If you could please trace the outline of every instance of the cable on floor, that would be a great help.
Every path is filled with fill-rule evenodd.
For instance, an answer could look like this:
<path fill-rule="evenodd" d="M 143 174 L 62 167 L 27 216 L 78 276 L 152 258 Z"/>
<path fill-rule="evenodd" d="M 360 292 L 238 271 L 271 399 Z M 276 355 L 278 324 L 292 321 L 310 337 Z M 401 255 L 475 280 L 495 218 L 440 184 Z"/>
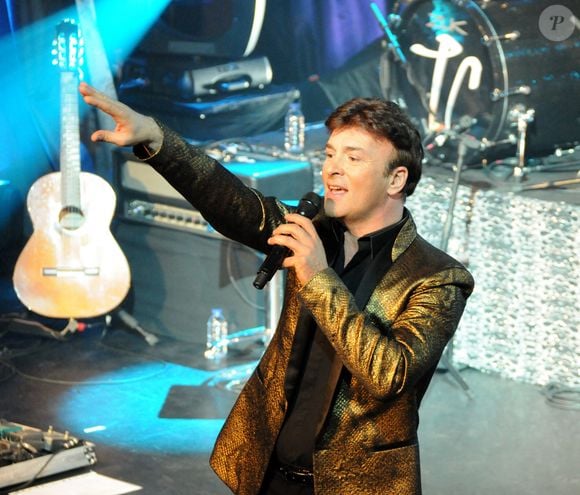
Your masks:
<path fill-rule="evenodd" d="M 556 383 L 548 383 L 545 387 L 543 392 L 546 398 L 546 402 L 551 405 L 563 409 L 576 410 L 580 410 L 580 388 L 576 387 L 571 387 Z"/>

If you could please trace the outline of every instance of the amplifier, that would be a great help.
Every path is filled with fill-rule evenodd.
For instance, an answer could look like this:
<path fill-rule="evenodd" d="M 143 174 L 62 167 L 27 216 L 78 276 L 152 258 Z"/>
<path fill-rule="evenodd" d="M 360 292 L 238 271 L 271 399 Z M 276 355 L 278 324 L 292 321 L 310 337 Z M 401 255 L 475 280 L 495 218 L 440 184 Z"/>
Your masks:
<path fill-rule="evenodd" d="M 131 58 L 123 66 L 123 72 L 120 87 L 122 91 L 128 88 L 141 89 L 171 97 L 186 99 L 192 99 L 197 97 L 227 93 L 254 88 L 263 88 L 272 82 L 272 70 L 269 60 L 264 56 L 255 58 L 238 60 L 210 66 L 193 68 L 187 59 L 174 59 L 170 57 L 165 57 L 153 61 L 148 59 Z"/>
<path fill-rule="evenodd" d="M 168 336 L 177 340 L 199 344 L 202 349 L 206 338 L 206 321 L 213 307 L 221 307 L 228 321 L 231 332 L 263 326 L 265 321 L 265 294 L 253 287 L 252 282 L 263 259 L 263 255 L 247 247 L 199 227 L 193 227 L 192 222 L 186 220 L 168 221 L 162 215 L 177 214 L 201 219 L 196 211 L 160 204 L 146 204 L 150 211 L 150 217 L 138 215 L 116 222 L 115 235 L 131 266 L 132 286 L 125 307 L 139 322 L 144 329 L 153 333 Z"/>
<path fill-rule="evenodd" d="M 136 199 L 129 199 L 122 202 L 122 216 L 126 219 L 151 225 L 157 225 L 179 230 L 215 237 L 221 237 L 203 217 L 200 212 L 194 209 L 147 201 Z"/>
<path fill-rule="evenodd" d="M 248 186 L 258 190 L 266 196 L 274 196 L 283 201 L 294 201 L 313 189 L 314 185 L 312 166 L 309 161 L 285 160 L 276 159 L 268 160 L 258 160 L 245 158 L 244 161 L 230 162 L 223 165 Z M 114 160 L 116 189 L 122 203 L 136 199 L 140 199 L 151 202 L 187 208 L 192 208 L 175 189 L 156 171 L 152 167 L 138 159 L 131 152 L 116 150 Z M 134 213 L 144 212 L 141 204 L 136 203 L 131 206 L 124 204 L 123 213 L 127 214 L 130 210 Z"/>
<path fill-rule="evenodd" d="M 205 344 L 205 323 L 213 307 L 222 307 L 233 332 L 265 325 L 266 297 L 264 293 L 255 289 L 252 282 L 263 260 L 262 254 L 223 237 L 159 174 L 149 165 L 140 161 L 127 150 L 114 150 L 115 185 L 119 199 L 115 235 L 131 266 L 132 286 L 127 308 L 146 330 L 180 340 L 201 344 Z M 226 167 L 247 185 L 291 203 L 313 188 L 312 168 L 309 162 L 273 159 L 226 163 Z"/>
<path fill-rule="evenodd" d="M 131 266 L 132 285 L 126 308 L 147 331 L 187 342 L 205 345 L 205 324 L 213 307 L 222 307 L 232 332 L 263 326 L 265 322 L 265 294 L 255 289 L 252 283 L 263 259 L 262 254 L 223 237 L 159 174 L 149 165 L 140 161 L 127 150 L 114 150 L 115 185 L 119 200 L 114 234 Z M 249 185 L 260 185 L 275 190 L 283 187 L 281 179 L 273 182 L 270 167 L 263 166 L 263 170 L 254 169 L 255 176 L 245 171 L 239 171 L 243 181 Z M 311 175 L 309 163 L 288 163 L 286 170 Z M 243 164 L 237 164 L 230 169 L 234 172 Z"/>
<path fill-rule="evenodd" d="M 219 65 L 185 71 L 182 76 L 181 97 L 202 96 L 212 94 L 227 93 L 252 88 L 262 88 L 272 82 L 272 69 L 268 59 L 264 57 L 232 61 Z"/>

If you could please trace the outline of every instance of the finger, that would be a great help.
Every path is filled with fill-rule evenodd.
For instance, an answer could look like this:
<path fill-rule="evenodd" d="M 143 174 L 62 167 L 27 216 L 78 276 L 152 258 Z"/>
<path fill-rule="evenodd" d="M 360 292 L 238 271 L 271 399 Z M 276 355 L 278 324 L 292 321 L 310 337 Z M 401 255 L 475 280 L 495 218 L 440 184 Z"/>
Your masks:
<path fill-rule="evenodd" d="M 125 114 L 131 109 L 117 100 L 113 100 L 103 93 L 97 90 L 93 87 L 84 82 L 79 85 L 79 90 L 83 98 L 86 103 L 99 109 L 113 116 Z"/>
<path fill-rule="evenodd" d="M 84 101 L 89 105 L 93 106 L 115 118 L 123 115 L 129 109 L 125 105 L 115 100 L 111 100 L 106 96 L 102 94 L 98 93 L 94 93 L 83 96 Z"/>
<path fill-rule="evenodd" d="M 275 245 L 287 248 L 293 253 L 301 252 L 305 244 L 299 239 L 297 239 L 289 235 L 279 234 L 281 235 L 274 235 L 269 238 L 267 242 L 271 245 Z"/>
<path fill-rule="evenodd" d="M 303 229 L 312 234 L 315 230 L 312 220 L 302 215 L 295 213 L 290 213 L 285 215 L 285 219 L 287 223 L 299 225 Z"/>
<path fill-rule="evenodd" d="M 284 247 L 288 247 L 288 244 L 292 242 L 293 241 L 297 241 L 291 235 L 287 234 L 276 234 L 272 233 L 274 234 L 266 241 L 270 245 L 279 245 Z"/>
<path fill-rule="evenodd" d="M 94 87 L 83 81 L 79 83 L 79 90 L 82 95 L 91 94 L 95 89 Z"/>
<path fill-rule="evenodd" d="M 302 239 L 304 242 L 309 236 L 308 234 L 300 225 L 291 223 L 286 223 L 278 226 L 272 233 L 273 236 L 282 236 L 291 237 L 295 239 Z"/>
<path fill-rule="evenodd" d="M 106 142 L 105 136 L 104 135 L 104 131 L 100 131 L 100 130 L 92 133 L 91 137 L 91 141 L 94 142 Z"/>
<path fill-rule="evenodd" d="M 84 82 L 81 82 L 78 88 L 80 93 L 86 101 L 94 102 L 98 101 L 100 97 L 105 96 L 98 91 L 92 86 Z"/>
<path fill-rule="evenodd" d="M 274 235 L 278 234 L 279 235 L 293 235 L 295 231 L 296 231 L 302 227 L 299 226 L 294 224 L 288 223 L 284 223 L 276 227 L 272 233 Z"/>
<path fill-rule="evenodd" d="M 119 145 L 123 145 L 123 142 L 115 137 L 115 134 L 112 132 L 104 130 L 99 130 L 94 132 L 91 136 L 91 140 L 94 142 L 106 142 L 115 144 Z"/>

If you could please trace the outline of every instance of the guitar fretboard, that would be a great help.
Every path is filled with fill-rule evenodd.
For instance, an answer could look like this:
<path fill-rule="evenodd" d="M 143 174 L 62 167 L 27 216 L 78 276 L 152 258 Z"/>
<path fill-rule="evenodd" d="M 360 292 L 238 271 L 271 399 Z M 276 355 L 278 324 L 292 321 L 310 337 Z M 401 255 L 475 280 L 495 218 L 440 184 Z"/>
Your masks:
<path fill-rule="evenodd" d="M 77 89 L 78 81 L 77 73 L 64 71 L 60 73 L 61 129 L 61 143 L 60 147 L 61 165 L 61 176 L 62 208 L 60 222 L 62 228 L 71 229 L 76 229 L 82 224 L 83 218 L 81 204 L 80 179 L 80 145 L 78 99 Z"/>

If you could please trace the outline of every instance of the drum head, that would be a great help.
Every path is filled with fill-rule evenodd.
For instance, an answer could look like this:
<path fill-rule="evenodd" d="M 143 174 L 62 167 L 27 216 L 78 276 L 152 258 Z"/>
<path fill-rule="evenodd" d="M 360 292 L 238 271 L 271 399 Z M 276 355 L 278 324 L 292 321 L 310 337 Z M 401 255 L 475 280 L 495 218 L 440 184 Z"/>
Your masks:
<path fill-rule="evenodd" d="M 472 162 L 514 155 L 517 133 L 517 117 L 530 109 L 533 116 L 528 126 L 526 153 L 530 156 L 546 156 L 558 147 L 572 147 L 580 141 L 580 118 L 578 98 L 580 81 L 577 65 L 580 55 L 578 30 L 565 40 L 554 42 L 541 35 L 538 25 L 541 13 L 552 1 L 537 1 L 513 0 L 509 2 L 490 1 L 479 4 L 472 1 L 434 0 L 417 0 L 405 8 L 395 33 L 407 62 L 398 73 L 401 96 L 413 118 L 421 122 L 424 134 L 429 136 L 445 130 L 454 129 L 467 132 L 484 143 L 481 152 L 470 158 Z M 439 159 L 453 161 L 452 153 L 445 149 L 437 150 Z"/>

